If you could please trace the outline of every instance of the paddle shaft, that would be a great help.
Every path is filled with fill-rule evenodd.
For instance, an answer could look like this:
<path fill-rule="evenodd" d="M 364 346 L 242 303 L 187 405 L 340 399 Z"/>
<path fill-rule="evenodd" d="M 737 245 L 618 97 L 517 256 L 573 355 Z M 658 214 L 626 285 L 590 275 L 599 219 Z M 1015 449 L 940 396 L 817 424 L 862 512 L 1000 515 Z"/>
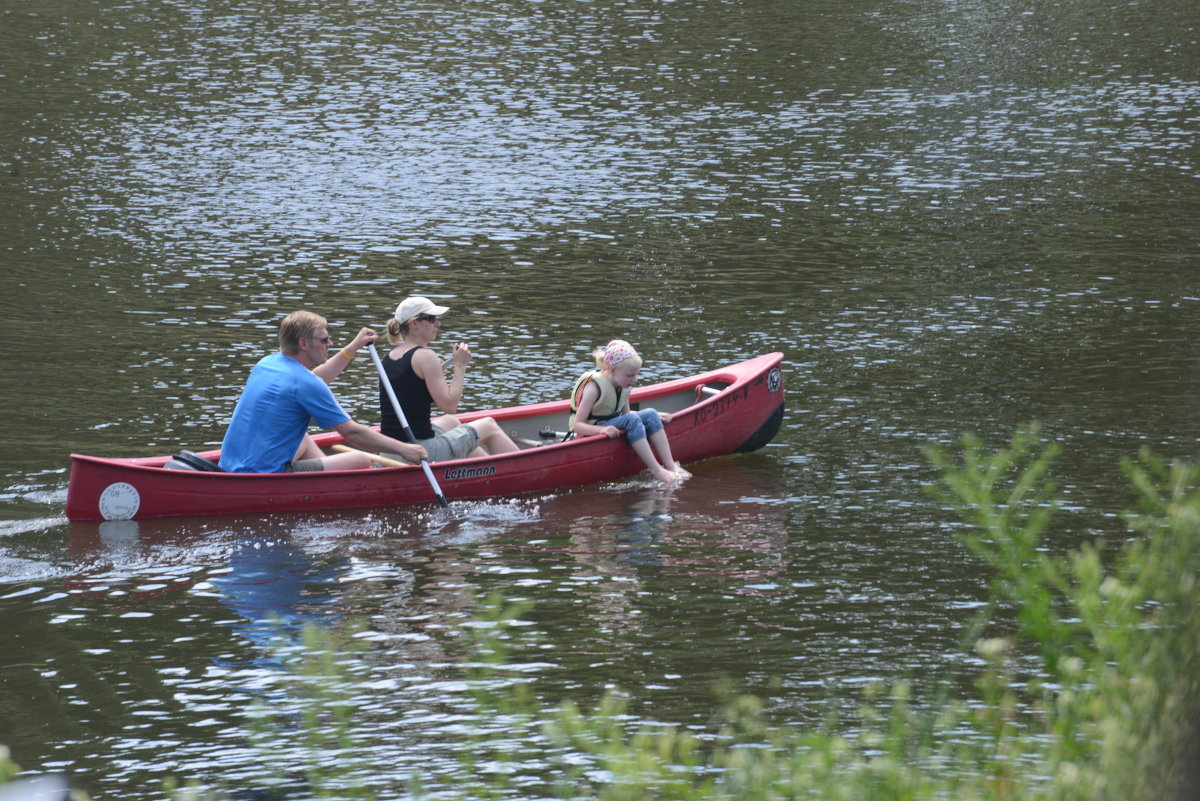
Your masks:
<path fill-rule="evenodd" d="M 416 443 L 416 439 L 409 425 L 389 380 L 379 355 L 373 344 L 367 344 L 366 348 L 369 352 L 382 384 L 401 425 L 403 434 L 406 440 L 411 443 Z M 427 460 L 422 459 L 420 463 L 427 478 L 441 506 L 446 509 L 449 505 L 435 478 Z"/>

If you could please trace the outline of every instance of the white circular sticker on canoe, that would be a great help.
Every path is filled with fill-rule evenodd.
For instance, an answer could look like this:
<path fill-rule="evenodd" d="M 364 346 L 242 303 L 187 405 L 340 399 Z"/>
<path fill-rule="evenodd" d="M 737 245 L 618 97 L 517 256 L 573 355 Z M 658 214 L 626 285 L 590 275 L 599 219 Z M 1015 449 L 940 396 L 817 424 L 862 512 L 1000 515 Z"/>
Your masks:
<path fill-rule="evenodd" d="M 777 367 L 773 367 L 769 372 L 767 378 L 767 386 L 768 392 L 773 394 L 779 389 L 782 384 L 782 375 L 781 370 Z"/>
<path fill-rule="evenodd" d="M 99 510 L 102 517 L 106 520 L 128 520 L 133 518 L 140 506 L 140 496 L 136 488 L 127 482 L 118 482 L 110 485 L 102 492 L 99 501 Z"/>

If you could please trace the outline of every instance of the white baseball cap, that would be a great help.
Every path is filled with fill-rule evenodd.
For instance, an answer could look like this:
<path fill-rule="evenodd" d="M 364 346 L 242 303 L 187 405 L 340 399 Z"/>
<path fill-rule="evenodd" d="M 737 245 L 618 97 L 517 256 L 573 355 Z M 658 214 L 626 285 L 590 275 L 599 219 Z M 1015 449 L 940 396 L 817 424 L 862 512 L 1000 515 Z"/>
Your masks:
<path fill-rule="evenodd" d="M 395 312 L 394 316 L 397 321 L 403 323 L 423 314 L 434 316 L 440 316 L 449 311 L 448 307 L 438 306 L 424 296 L 410 296 L 400 303 Z"/>

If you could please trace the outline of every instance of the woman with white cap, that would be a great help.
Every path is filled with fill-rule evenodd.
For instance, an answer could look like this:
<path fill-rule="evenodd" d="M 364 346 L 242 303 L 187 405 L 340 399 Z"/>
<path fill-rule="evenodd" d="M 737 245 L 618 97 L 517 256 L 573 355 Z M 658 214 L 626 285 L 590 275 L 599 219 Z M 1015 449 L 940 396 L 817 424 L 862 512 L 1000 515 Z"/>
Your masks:
<path fill-rule="evenodd" d="M 466 367 L 473 355 L 465 342 L 454 344 L 452 355 L 453 371 L 450 383 L 446 382 L 443 361 L 427 346 L 437 338 L 441 322 L 439 317 L 450 310 L 420 296 L 411 296 L 400 303 L 388 325 L 388 340 L 394 347 L 382 360 L 385 372 L 414 436 L 428 452 L 430 462 L 515 451 L 520 448 L 504 433 L 494 418 L 488 417 L 463 424 L 454 416 L 462 399 Z M 403 439 L 403 428 L 381 383 L 380 389 L 381 433 Z M 444 413 L 441 417 L 431 419 L 431 407 L 435 404 Z"/>

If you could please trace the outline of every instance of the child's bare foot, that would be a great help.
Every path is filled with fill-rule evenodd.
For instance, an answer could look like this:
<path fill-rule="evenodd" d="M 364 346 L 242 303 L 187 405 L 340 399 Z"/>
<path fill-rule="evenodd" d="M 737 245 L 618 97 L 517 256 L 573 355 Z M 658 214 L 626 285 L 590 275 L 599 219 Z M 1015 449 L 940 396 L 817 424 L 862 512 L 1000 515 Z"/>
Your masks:
<path fill-rule="evenodd" d="M 688 471 L 680 464 L 676 462 L 674 472 L 677 479 L 685 479 L 691 477 L 692 474 Z"/>
<path fill-rule="evenodd" d="M 651 470 L 653 478 L 662 483 L 671 483 L 676 480 L 677 477 L 676 473 L 667 470 L 661 467 Z"/>

